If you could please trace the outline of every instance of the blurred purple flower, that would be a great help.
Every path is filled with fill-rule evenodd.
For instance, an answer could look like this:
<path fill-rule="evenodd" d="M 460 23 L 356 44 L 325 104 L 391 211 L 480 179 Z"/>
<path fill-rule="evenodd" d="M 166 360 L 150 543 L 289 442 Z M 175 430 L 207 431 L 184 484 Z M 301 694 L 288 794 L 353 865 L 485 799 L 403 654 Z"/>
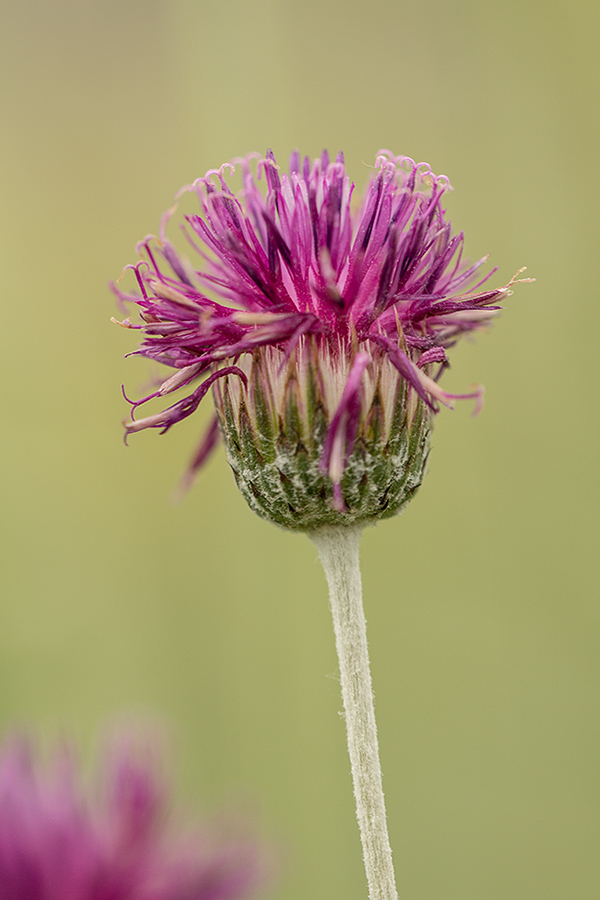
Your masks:
<path fill-rule="evenodd" d="M 72 754 L 63 747 L 50 766 L 43 771 L 28 741 L 14 738 L 0 752 L 0 900 L 241 900 L 256 883 L 259 867 L 256 846 L 244 840 L 219 840 L 203 829 L 173 838 L 168 830 L 168 801 L 166 785 L 150 752 L 136 752 L 131 744 L 115 748 L 106 760 L 94 797 L 84 796 Z"/>
<path fill-rule="evenodd" d="M 138 304 L 143 324 L 119 323 L 142 332 L 143 340 L 136 353 L 176 369 L 149 395 L 133 402 L 127 433 L 158 427 L 163 433 L 195 411 L 211 387 L 230 459 L 240 487 L 257 512 L 291 527 L 313 527 L 313 513 L 288 520 L 270 484 L 265 505 L 262 486 L 242 445 L 246 425 L 262 462 L 273 463 L 282 444 L 298 443 L 307 450 L 313 483 L 323 474 L 330 483 L 317 489 L 339 513 L 359 519 L 396 512 L 408 499 L 424 468 L 430 413 L 463 397 L 482 402 L 482 387 L 457 395 L 443 390 L 437 381 L 448 362 L 446 352 L 462 335 L 482 328 L 497 312 L 514 282 L 499 288 L 486 287 L 492 273 L 480 275 L 487 256 L 473 264 L 463 261 L 463 234 L 453 235 L 441 204 L 449 179 L 433 174 L 428 165 L 382 151 L 376 161 L 376 171 L 358 211 L 351 211 L 352 189 L 341 153 L 333 163 L 326 152 L 312 163 L 293 153 L 288 174 L 282 173 L 271 151 L 256 166 L 258 180 L 264 175 L 265 189 L 261 192 L 251 165 L 257 154 L 234 161 L 242 170 L 242 188 L 236 195 L 224 177 L 232 164 L 211 171 L 187 188 L 198 196 L 202 214 L 186 216 L 185 236 L 201 261 L 193 266 L 166 237 L 166 225 L 175 208 L 164 215 L 157 243 L 149 236 L 137 247 L 143 258 L 134 268 L 140 293 L 127 293 L 112 285 L 121 302 Z M 402 478 L 403 465 L 394 447 L 395 427 L 410 431 L 418 411 L 421 439 L 412 485 L 389 506 L 390 488 L 384 478 L 367 505 L 357 496 L 360 477 L 372 479 L 377 460 L 391 461 L 392 482 Z M 139 406 L 199 382 L 184 398 L 161 411 L 136 420 Z M 220 435 L 214 419 L 191 465 L 191 474 L 203 463 Z M 343 492 L 343 477 L 357 448 L 362 454 L 358 473 Z M 325 429 L 314 442 L 315 411 L 323 413 Z M 375 438 L 379 445 L 372 459 L 359 448 L 372 445 Z M 406 411 L 401 423 L 394 414 L 399 402 Z M 299 495 L 291 498 L 291 505 L 304 503 Z"/>

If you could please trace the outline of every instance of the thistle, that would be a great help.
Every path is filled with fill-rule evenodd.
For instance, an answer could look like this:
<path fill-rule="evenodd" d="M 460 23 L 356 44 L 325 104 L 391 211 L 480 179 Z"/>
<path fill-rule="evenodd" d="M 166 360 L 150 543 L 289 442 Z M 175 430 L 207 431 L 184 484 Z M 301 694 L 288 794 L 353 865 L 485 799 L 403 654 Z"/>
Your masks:
<path fill-rule="evenodd" d="M 318 548 L 329 581 L 358 814 L 371 900 L 391 900 L 396 894 L 385 820 L 358 564 L 358 540 L 362 526 L 401 512 L 421 484 L 427 460 L 433 413 L 459 399 L 472 399 L 478 412 L 484 395 L 481 386 L 456 395 L 439 386 L 449 350 L 462 335 L 482 329 L 496 315 L 520 273 L 508 284 L 494 289 L 487 284 L 494 271 L 480 274 L 487 256 L 470 265 L 463 258 L 463 233 L 453 235 L 442 205 L 449 179 L 433 174 L 428 165 L 381 151 L 363 202 L 353 210 L 353 190 L 340 153 L 332 163 L 327 153 L 313 163 L 294 152 L 287 174 L 281 171 L 271 151 L 262 159 L 253 155 L 211 171 L 185 189 L 197 195 L 201 213 L 186 216 L 182 229 L 198 260 L 192 264 L 165 235 L 174 207 L 164 215 L 158 239 L 146 238 L 138 247 L 142 259 L 133 267 L 140 293 L 128 293 L 113 285 L 121 304 L 134 303 L 142 314 L 139 324 L 128 318 L 118 324 L 141 331 L 142 341 L 137 353 L 176 370 L 150 394 L 132 403 L 126 434 L 154 427 L 164 432 L 196 410 L 204 396 L 212 390 L 216 413 L 184 477 L 188 485 L 221 436 L 237 483 L 252 510 L 281 526 L 307 532 Z M 187 395 L 161 411 L 137 419 L 139 406 L 179 390 Z M 235 164 L 242 172 L 237 194 L 229 185 Z"/>
<path fill-rule="evenodd" d="M 128 739 L 115 744 L 105 758 L 93 792 L 83 790 L 73 753 L 63 745 L 50 764 L 42 767 L 32 742 L 13 737 L 0 751 L 0 900 L 242 900 L 255 885 L 259 871 L 257 849 L 250 841 L 220 839 L 206 827 L 175 836 L 167 828 L 168 792 L 152 747 L 137 747 Z"/>

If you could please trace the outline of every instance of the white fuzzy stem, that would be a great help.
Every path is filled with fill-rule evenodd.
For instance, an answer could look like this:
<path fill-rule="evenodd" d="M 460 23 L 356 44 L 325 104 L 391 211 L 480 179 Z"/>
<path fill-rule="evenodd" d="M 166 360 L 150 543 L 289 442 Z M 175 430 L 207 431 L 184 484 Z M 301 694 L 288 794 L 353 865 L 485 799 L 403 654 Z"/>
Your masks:
<path fill-rule="evenodd" d="M 398 900 L 387 828 L 370 671 L 359 562 L 359 546 L 361 529 L 352 527 L 329 527 L 310 533 L 310 537 L 316 545 L 328 581 L 341 679 L 341 684 L 358 822 L 362 844 L 370 900 Z"/>

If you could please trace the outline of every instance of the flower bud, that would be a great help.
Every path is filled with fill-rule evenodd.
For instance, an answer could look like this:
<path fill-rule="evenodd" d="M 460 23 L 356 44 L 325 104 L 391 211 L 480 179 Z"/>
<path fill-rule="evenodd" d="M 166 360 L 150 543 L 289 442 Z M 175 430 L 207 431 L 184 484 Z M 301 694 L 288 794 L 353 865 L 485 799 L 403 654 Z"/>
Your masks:
<path fill-rule="evenodd" d="M 210 172 L 187 189 L 198 195 L 201 214 L 188 216 L 183 230 L 200 257 L 197 268 L 166 238 L 166 227 L 175 207 L 164 216 L 158 241 L 147 237 L 139 247 L 143 259 L 134 266 L 140 292 L 129 294 L 112 285 L 122 304 L 135 303 L 141 314 L 141 325 L 126 319 L 121 324 L 144 335 L 137 353 L 176 370 L 155 391 L 132 404 L 127 434 L 152 427 L 165 431 L 195 411 L 210 390 L 218 410 L 187 471 L 186 485 L 216 444 L 220 429 L 238 486 L 253 510 L 288 529 L 312 530 L 321 526 L 374 521 L 401 511 L 423 479 L 433 412 L 457 399 L 473 398 L 479 410 L 484 390 L 479 386 L 461 395 L 444 392 L 438 381 L 448 363 L 446 352 L 461 336 L 481 329 L 495 316 L 515 280 L 495 290 L 484 286 L 493 272 L 480 276 L 486 257 L 473 264 L 463 261 L 463 234 L 454 235 L 440 202 L 450 186 L 447 177 L 433 175 L 428 165 L 381 151 L 362 206 L 355 212 L 351 203 L 353 192 L 341 153 L 333 163 L 326 152 L 312 163 L 293 153 L 288 173 L 281 173 L 271 151 L 253 167 L 256 155 L 235 161 L 242 173 L 241 190 L 234 194 L 226 176 L 234 171 L 232 163 Z M 139 405 L 194 386 L 193 391 L 159 413 L 136 419 Z"/>

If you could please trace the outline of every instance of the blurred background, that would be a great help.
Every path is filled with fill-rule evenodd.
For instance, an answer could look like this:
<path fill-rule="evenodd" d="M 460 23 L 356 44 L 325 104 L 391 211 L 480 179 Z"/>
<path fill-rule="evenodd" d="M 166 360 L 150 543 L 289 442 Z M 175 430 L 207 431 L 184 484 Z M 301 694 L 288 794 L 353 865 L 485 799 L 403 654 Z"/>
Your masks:
<path fill-rule="evenodd" d="M 3 351 L 0 723 L 4 731 L 24 723 L 48 735 L 71 732 L 87 752 L 103 721 L 129 712 L 162 716 L 178 747 L 178 792 L 192 811 L 242 803 L 277 842 L 278 874 L 268 898 L 360 900 L 365 895 L 325 583 L 311 543 L 256 519 L 238 494 L 221 449 L 180 507 L 168 501 L 209 414 L 207 407 L 162 437 L 147 431 L 123 446 L 121 422 L 128 412 L 119 385 L 135 394 L 150 373 L 147 362 L 124 358 L 137 337 L 109 323 L 116 309 L 106 283 L 136 258 L 135 243 L 157 226 L 178 187 L 236 155 L 272 147 L 281 163 L 295 146 L 312 156 L 341 148 L 359 191 L 381 146 L 428 162 L 455 186 L 446 208 L 472 259 L 491 251 L 501 285 L 523 264 L 538 282 L 518 288 L 491 332 L 454 350 L 445 385 L 450 391 L 485 382 L 488 403 L 477 420 L 468 405 L 439 413 L 426 483 L 405 514 L 364 534 L 363 575 L 390 830 L 401 898 L 417 900 L 596 900 L 600 893 L 600 754 L 599 677 L 597 332 L 599 22 L 599 4 L 476 0 L 370 3 L 215 0 L 24 0 L 3 4 L 1 220 Z"/>

